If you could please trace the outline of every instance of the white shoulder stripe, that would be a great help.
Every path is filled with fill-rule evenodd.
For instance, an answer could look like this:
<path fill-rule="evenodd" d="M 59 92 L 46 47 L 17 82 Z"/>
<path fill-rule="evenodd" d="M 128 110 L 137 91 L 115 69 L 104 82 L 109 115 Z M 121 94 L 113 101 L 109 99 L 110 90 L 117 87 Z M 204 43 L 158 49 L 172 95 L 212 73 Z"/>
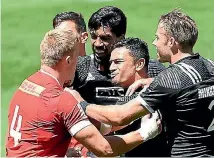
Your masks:
<path fill-rule="evenodd" d="M 202 78 L 198 71 L 193 67 L 189 65 L 184 63 L 180 63 L 180 65 L 184 66 L 191 74 L 192 72 L 192 75 L 196 78 L 197 82 L 201 82 L 202 80 Z"/>
<path fill-rule="evenodd" d="M 71 89 L 70 89 L 66 87 L 65 86 L 64 91 L 66 91 L 72 94 Z"/>
<path fill-rule="evenodd" d="M 178 66 L 184 73 L 186 73 L 192 81 L 194 85 L 196 82 L 196 81 L 192 74 L 190 73 L 185 69 L 184 68 L 183 66 L 176 64 L 174 65 Z"/>
<path fill-rule="evenodd" d="M 213 61 L 209 59 L 206 59 L 211 63 L 214 67 L 214 61 Z"/>

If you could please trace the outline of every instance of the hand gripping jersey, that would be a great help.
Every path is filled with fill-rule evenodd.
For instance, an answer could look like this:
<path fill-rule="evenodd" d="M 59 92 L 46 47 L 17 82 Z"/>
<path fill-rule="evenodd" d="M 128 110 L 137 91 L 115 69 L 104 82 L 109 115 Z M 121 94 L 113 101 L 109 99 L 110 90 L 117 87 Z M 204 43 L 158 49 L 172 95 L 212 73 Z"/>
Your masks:
<path fill-rule="evenodd" d="M 110 105 L 115 104 L 118 100 L 119 99 L 125 95 L 125 92 L 123 88 L 119 87 L 114 87 L 114 86 L 111 82 L 110 76 L 109 72 L 105 72 L 99 71 L 97 67 L 98 67 L 96 62 L 94 60 L 94 54 L 93 54 L 89 56 L 79 57 L 78 59 L 77 68 L 73 85 L 74 89 L 76 89 L 86 101 L 90 103 L 94 103 L 104 105 Z M 148 67 L 148 72 L 150 77 L 154 77 L 158 75 L 159 73 L 165 69 L 165 68 L 161 63 L 156 60 L 150 60 Z M 72 139 L 72 141 L 70 145 L 71 148 L 75 148 L 79 146 L 79 145 L 75 139 Z M 84 154 L 86 153 L 84 149 L 82 150 L 85 152 L 82 152 L 84 156 L 88 156 Z"/>
<path fill-rule="evenodd" d="M 163 123 L 162 124 L 162 131 L 159 135 L 152 139 L 140 145 L 128 152 L 123 155 L 126 157 L 169 157 L 170 155 L 169 146 L 168 148 L 166 137 L 166 131 L 165 131 Z M 140 128 L 141 122 L 141 118 L 135 121 L 130 125 L 129 125 L 123 129 L 120 130 L 115 132 L 117 134 L 126 134 L 130 132 L 134 131 Z M 140 91 L 145 91 L 140 88 L 132 95 L 130 96 L 124 96 L 119 99 L 116 104 L 122 106 L 122 104 L 124 104 L 137 97 Z"/>
<path fill-rule="evenodd" d="M 213 123 L 214 113 L 213 109 L 214 101 L 214 77 L 213 70 L 214 66 L 211 61 L 202 58 L 199 54 L 195 54 L 195 55 L 187 57 L 170 66 L 164 71 L 157 76 L 145 92 L 141 93 L 138 98 L 144 106 L 150 111 L 159 109 L 167 126 L 167 132 L 169 144 L 171 145 L 171 156 L 175 156 L 184 157 L 189 156 L 193 157 L 204 156 L 214 156 L 214 144 L 213 146 L 214 138 Z"/>
<path fill-rule="evenodd" d="M 79 105 L 76 100 L 69 92 L 69 90 L 64 90 L 55 79 L 48 74 L 44 72 L 39 71 L 26 79 L 25 79 L 21 85 L 15 93 L 10 103 L 9 109 L 8 122 L 8 131 L 6 141 L 6 155 L 9 157 L 28 157 L 47 156 L 64 157 L 71 139 L 71 136 L 75 134 L 82 129 L 91 124 L 88 120 L 87 117 Z"/>

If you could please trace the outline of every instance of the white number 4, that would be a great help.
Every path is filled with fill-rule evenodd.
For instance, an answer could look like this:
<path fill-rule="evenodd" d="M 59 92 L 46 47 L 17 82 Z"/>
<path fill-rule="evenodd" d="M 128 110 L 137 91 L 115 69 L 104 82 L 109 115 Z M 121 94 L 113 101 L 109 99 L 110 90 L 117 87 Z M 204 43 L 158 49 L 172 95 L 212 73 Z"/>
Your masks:
<path fill-rule="evenodd" d="M 22 135 L 20 131 L 22 120 L 22 116 L 20 115 L 18 116 L 18 120 L 16 129 L 14 131 L 15 121 L 16 123 L 18 113 L 19 107 L 20 106 L 16 105 L 12 121 L 10 129 L 10 136 L 14 138 L 14 147 L 18 145 L 19 141 L 20 139 L 21 141 L 21 135 Z"/>

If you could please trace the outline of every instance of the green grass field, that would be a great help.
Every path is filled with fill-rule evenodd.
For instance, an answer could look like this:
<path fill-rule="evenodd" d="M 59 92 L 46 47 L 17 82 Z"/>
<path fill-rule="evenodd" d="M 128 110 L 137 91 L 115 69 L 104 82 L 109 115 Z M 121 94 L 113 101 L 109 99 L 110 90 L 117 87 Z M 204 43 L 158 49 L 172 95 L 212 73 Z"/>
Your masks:
<path fill-rule="evenodd" d="M 195 52 L 199 52 L 204 56 L 211 59 L 214 59 L 214 6 L 214 0 L 170 0 L 112 0 L 110 1 L 104 0 L 47 0 L 49 1 L 42 0 L 2 0 L 2 54 L 1 63 L 2 69 L 1 74 L 2 78 L 1 93 L 2 91 L 1 110 L 1 156 L 5 156 L 5 149 L 4 145 L 7 126 L 7 111 L 10 99 L 15 90 L 25 78 L 39 69 L 40 60 L 39 45 L 45 33 L 52 28 L 52 20 L 56 13 L 64 11 L 72 11 L 81 12 L 84 16 L 87 22 L 91 14 L 99 8 L 108 5 L 114 5 L 121 8 L 127 16 L 128 20 L 128 25 L 127 36 L 139 37 L 148 42 L 151 54 L 151 56 L 155 58 L 156 51 L 151 44 L 154 37 L 154 35 L 159 16 L 177 7 L 181 7 L 183 11 L 189 14 L 196 20 L 199 30 L 199 39 L 195 48 Z M 91 54 L 91 49 L 88 41 L 87 46 L 87 54 Z"/>

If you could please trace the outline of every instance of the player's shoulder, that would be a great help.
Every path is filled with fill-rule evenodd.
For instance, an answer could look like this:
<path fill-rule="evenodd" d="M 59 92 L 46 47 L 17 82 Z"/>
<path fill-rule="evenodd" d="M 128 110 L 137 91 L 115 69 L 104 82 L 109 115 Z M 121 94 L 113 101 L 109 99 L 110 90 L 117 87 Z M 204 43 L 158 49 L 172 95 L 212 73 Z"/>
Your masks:
<path fill-rule="evenodd" d="M 49 76 L 39 71 L 35 73 L 27 78 L 23 81 L 18 89 L 20 92 L 24 92 L 25 94 L 29 94 L 29 95 L 42 98 L 44 100 L 48 100 L 52 98 L 53 97 L 55 98 L 60 95 L 63 90 L 63 89 L 56 80 Z"/>
<path fill-rule="evenodd" d="M 179 74 L 179 70 L 178 67 L 173 64 L 170 65 L 162 71 L 160 72 L 156 78 L 163 79 L 171 78 L 174 77 L 170 75 L 174 74 L 178 75 Z"/>
<path fill-rule="evenodd" d="M 150 59 L 149 62 L 149 66 L 152 67 L 159 67 L 165 69 L 165 66 L 160 62 L 156 59 Z"/>
<path fill-rule="evenodd" d="M 78 102 L 72 94 L 70 89 L 69 88 L 65 88 L 60 97 L 59 101 L 59 105 L 60 109 L 68 109 L 72 108 L 78 104 Z"/>
<path fill-rule="evenodd" d="M 200 57 L 200 58 L 203 62 L 209 72 L 212 76 L 213 78 L 214 74 L 214 61 L 210 59 L 205 59 L 207 58 Z"/>
<path fill-rule="evenodd" d="M 46 88 L 53 87 L 51 88 L 56 87 L 60 87 L 59 83 L 52 77 L 45 72 L 41 70 L 38 71 L 32 75 L 27 78 L 26 80 L 27 80 L 37 85 L 38 85 L 42 86 Z"/>
<path fill-rule="evenodd" d="M 148 72 L 149 76 L 153 78 L 154 77 L 156 76 L 161 72 L 166 69 L 164 65 L 157 60 L 155 59 L 150 59 L 148 65 Z"/>
<path fill-rule="evenodd" d="M 162 86 L 160 87 L 171 88 L 176 89 L 181 87 L 181 76 L 179 70 L 178 72 L 178 68 L 173 65 L 168 66 L 165 70 L 164 70 L 158 74 L 159 75 L 155 77 L 153 83 L 152 81 L 151 87 Z"/>
<path fill-rule="evenodd" d="M 83 65 L 90 63 L 90 62 L 92 58 L 92 56 L 91 55 L 87 55 L 85 56 L 78 56 L 78 60 L 77 64 L 78 66 Z"/>
<path fill-rule="evenodd" d="M 75 77 L 73 84 L 74 85 L 78 85 L 82 82 L 84 82 L 88 75 L 89 69 L 91 63 L 92 57 L 90 56 L 80 56 L 79 55 L 77 64 L 76 68 Z"/>

